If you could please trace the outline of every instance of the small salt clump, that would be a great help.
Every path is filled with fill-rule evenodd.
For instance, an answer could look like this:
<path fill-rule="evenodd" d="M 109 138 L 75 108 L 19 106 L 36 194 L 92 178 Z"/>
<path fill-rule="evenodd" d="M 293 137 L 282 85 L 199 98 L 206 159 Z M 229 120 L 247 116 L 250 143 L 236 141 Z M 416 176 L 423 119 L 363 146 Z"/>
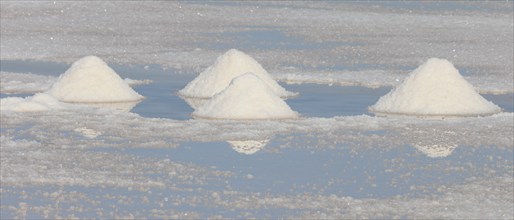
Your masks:
<path fill-rule="evenodd" d="M 398 114 L 403 115 L 438 116 L 466 116 L 489 115 L 501 112 L 501 108 L 483 98 L 460 74 L 453 64 L 447 60 L 435 58 L 432 58 L 412 72 L 404 81 L 404 82 L 379 99 L 377 103 L 368 109 L 378 115 Z"/>
<path fill-rule="evenodd" d="M 73 63 L 71 67 L 66 72 L 60 76 L 58 81 L 46 92 L 63 102 L 86 103 L 123 102 L 140 101 L 143 97 L 133 90 L 123 79 L 103 61 L 99 58 L 95 56 L 86 56 Z"/>
<path fill-rule="evenodd" d="M 266 146 L 266 144 L 270 141 L 267 139 L 263 140 L 237 140 L 227 141 L 235 151 L 242 154 L 251 155 L 259 151 Z"/>
<path fill-rule="evenodd" d="M 415 144 L 414 147 L 423 153 L 427 156 L 431 158 L 442 158 L 451 155 L 457 146 L 456 144 L 429 144 L 427 145 Z"/>
<path fill-rule="evenodd" d="M 0 99 L 0 111 L 28 112 L 36 112 L 41 111 L 56 110 L 64 108 L 64 104 L 60 102 L 53 97 L 47 94 L 43 93 L 38 93 L 33 96 L 28 97 L 24 98 L 16 97 L 9 97 Z"/>
<path fill-rule="evenodd" d="M 193 117 L 219 119 L 286 119 L 297 118 L 299 114 L 295 112 L 278 96 L 271 90 L 267 84 L 253 73 L 246 73 L 234 79 L 226 89 L 217 94 L 210 100 L 192 113 Z"/>
<path fill-rule="evenodd" d="M 196 98 L 209 98 L 226 88 L 234 78 L 250 71 L 263 80 L 275 94 L 281 97 L 289 97 L 297 95 L 295 93 L 287 91 L 277 83 L 261 65 L 254 59 L 248 55 L 236 49 L 231 49 L 221 56 L 217 58 L 216 62 L 201 73 L 184 88 L 178 92 L 182 96 Z"/>

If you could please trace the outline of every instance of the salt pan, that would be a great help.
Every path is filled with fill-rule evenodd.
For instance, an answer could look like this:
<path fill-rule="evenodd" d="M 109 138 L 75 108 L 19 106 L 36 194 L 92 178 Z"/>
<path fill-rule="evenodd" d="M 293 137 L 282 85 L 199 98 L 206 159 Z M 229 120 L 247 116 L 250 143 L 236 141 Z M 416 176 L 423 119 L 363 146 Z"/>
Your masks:
<path fill-rule="evenodd" d="M 280 97 L 275 94 L 267 84 L 253 73 L 246 73 L 234 79 L 226 89 L 217 94 L 210 100 L 192 113 L 193 117 L 220 119 L 275 119 L 298 118 L 298 113 L 293 111 Z"/>
<path fill-rule="evenodd" d="M 499 107 L 483 98 L 460 74 L 450 61 L 442 59 L 432 58 L 412 72 L 402 83 L 390 92 L 379 99 L 377 103 L 369 108 L 370 111 L 380 115 L 381 114 L 423 115 L 426 116 L 466 116 L 487 115 L 497 113 L 501 111 Z"/>
<path fill-rule="evenodd" d="M 123 79 L 103 61 L 99 58 L 95 56 L 86 56 L 77 61 L 63 74 L 59 78 L 59 79 L 47 92 L 59 100 L 66 102 L 92 103 L 111 102 L 124 102 L 141 100 L 143 97 L 130 88 L 128 84 Z"/>
<path fill-rule="evenodd" d="M 277 83 L 261 65 L 254 59 L 248 55 L 236 49 L 231 49 L 221 56 L 217 58 L 216 62 L 201 73 L 183 89 L 179 91 L 180 96 L 199 98 L 209 98 L 226 88 L 234 78 L 248 72 L 252 72 L 266 83 L 275 94 L 281 97 L 289 97 L 297 94 L 287 91 Z"/>

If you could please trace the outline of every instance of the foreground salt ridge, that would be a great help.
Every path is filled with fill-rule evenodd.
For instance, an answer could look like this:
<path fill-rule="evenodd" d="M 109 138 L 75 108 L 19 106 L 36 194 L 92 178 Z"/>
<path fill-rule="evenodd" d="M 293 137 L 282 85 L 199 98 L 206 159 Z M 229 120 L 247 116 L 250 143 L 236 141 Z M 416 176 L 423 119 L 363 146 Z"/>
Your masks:
<path fill-rule="evenodd" d="M 181 96 L 196 98 L 209 98 L 220 92 L 227 87 L 234 78 L 248 72 L 252 72 L 266 83 L 274 93 L 281 97 L 288 97 L 296 95 L 295 93 L 289 92 L 279 85 L 257 61 L 248 55 L 236 49 L 231 49 L 217 59 L 214 64 L 210 66 L 201 73 L 184 88 L 178 92 Z"/>
<path fill-rule="evenodd" d="M 161 159 L 143 160 L 136 157 L 98 152 L 80 151 L 81 147 L 103 146 L 107 145 L 113 148 L 122 147 L 127 142 L 119 143 L 120 137 L 136 145 L 153 142 L 140 137 L 150 137 L 155 140 L 174 140 L 167 136 L 174 133 L 169 130 L 182 130 L 181 123 L 186 127 L 194 127 L 181 134 L 174 134 L 194 137 L 202 133 L 214 136 L 206 127 L 206 123 L 192 120 L 185 122 L 169 120 L 155 120 L 142 118 L 132 114 L 121 114 L 116 117 L 105 115 L 85 115 L 77 118 L 57 116 L 55 121 L 44 115 L 36 124 L 37 128 L 27 128 L 18 134 L 6 130 L 2 137 L 2 159 L 16 162 L 2 167 L 2 179 L 8 181 L 9 186 L 20 188 L 43 184 L 54 186 L 84 186 L 88 187 L 103 186 L 107 192 L 112 188 L 129 187 L 146 192 L 151 189 L 156 194 L 163 187 L 169 195 L 171 191 L 179 193 L 181 189 L 173 188 L 176 180 L 192 182 L 190 176 L 200 181 L 222 174 L 194 172 L 191 166 Z M 508 204 L 512 201 L 510 188 L 506 187 L 512 185 L 512 177 L 501 179 L 475 180 L 468 184 L 442 188 L 441 196 L 414 198 L 408 196 L 386 199 L 359 199 L 351 197 L 309 194 L 292 196 L 277 194 L 257 194 L 235 191 L 203 191 L 192 196 L 196 198 L 205 196 L 211 205 L 241 209 L 256 209 L 263 206 L 287 207 L 291 209 L 300 211 L 300 215 L 306 218 L 315 216 L 322 218 L 345 216 L 349 218 L 359 216 L 392 216 L 402 212 L 405 216 L 422 217 L 463 217 L 484 216 L 509 218 L 511 214 Z M 407 122 L 384 118 L 362 117 L 346 117 L 335 119 L 309 119 L 305 121 L 273 123 L 262 123 L 259 130 L 266 130 L 285 123 L 304 129 L 308 128 L 328 135 L 349 130 L 334 125 L 355 129 L 370 130 L 383 129 L 385 121 L 390 121 L 390 125 L 400 129 L 412 123 L 412 126 L 404 128 L 405 138 L 417 133 L 424 136 L 428 134 L 412 131 L 426 126 L 426 132 L 443 129 L 452 130 L 455 123 L 465 123 L 454 127 L 458 129 L 455 137 L 472 135 L 469 130 L 475 130 L 484 137 L 490 137 L 493 142 L 497 135 L 502 136 L 513 130 L 501 131 L 503 126 L 510 126 L 508 120 L 512 120 L 512 113 L 503 113 L 487 118 L 465 119 L 449 123 L 431 122 L 411 120 Z M 78 137 L 52 137 L 75 127 L 86 127 L 99 131 L 103 131 L 106 135 L 98 138 L 108 138 L 113 135 L 118 135 L 110 141 L 82 139 Z M 2 116 L 2 125 L 8 129 L 27 123 L 22 117 L 18 123 L 13 123 L 19 115 L 13 114 L 9 120 Z M 163 173 L 170 175 L 163 178 L 145 175 L 147 167 L 163 169 Z M 32 148 L 22 156 L 30 161 L 34 161 L 28 170 L 19 170 L 27 162 L 19 160 L 20 156 L 16 153 L 21 147 L 25 150 Z M 480 198 L 488 198 L 486 206 L 480 206 L 480 211 L 469 212 L 469 208 L 483 203 Z M 41 124 L 48 120 L 58 123 L 68 120 L 62 128 L 49 124 Z M 343 136 L 336 139 L 342 141 L 367 137 Z M 125 123 L 130 123 L 128 127 L 120 132 L 118 127 Z M 416 208 L 421 206 L 438 212 L 422 211 Z M 70 143 L 70 139 L 79 146 L 60 147 Z M 238 127 L 225 133 L 236 133 L 243 127 Z M 388 142 L 383 140 L 371 143 L 376 148 L 378 144 Z M 134 170 L 130 174 L 119 176 L 125 170 Z M 228 129 L 226 124 L 212 130 Z M 30 175 L 20 176 L 19 171 L 24 171 Z M 218 193 L 223 196 L 217 200 L 214 193 Z M 101 123 L 107 119 L 115 124 Z M 335 139 L 322 137 L 327 142 Z M 43 177 L 48 170 L 55 171 Z M 476 144 L 477 149 L 486 145 Z M 137 195 L 130 193 L 137 202 Z M 492 124 L 492 132 L 486 134 Z M 368 208 L 372 208 L 375 212 L 367 212 Z M 155 133 L 156 128 L 164 132 Z M 386 143 L 398 147 L 397 143 Z M 21 138 L 27 132 L 29 137 Z M 334 206 L 345 208 L 335 210 Z M 477 123 L 481 126 L 473 126 L 473 122 Z M 171 141 L 162 146 L 170 146 Z M 467 201 L 465 204 L 454 201 Z M 358 150 L 361 146 L 357 145 L 354 149 Z M 99 198 L 88 197 L 94 201 Z M 59 161 L 51 164 L 47 161 Z M 135 134 L 140 134 L 139 141 Z M 92 120 L 81 120 L 88 117 Z M 115 177 L 120 181 L 112 181 Z M 476 197 L 477 192 L 482 196 Z M 194 133 L 188 131 L 199 130 Z M 301 203 L 297 201 L 309 201 Z"/>
<path fill-rule="evenodd" d="M 49 90 L 57 81 L 59 77 L 29 73 L 22 73 L 4 72 L 0 71 L 0 93 L 12 94 L 31 93 L 43 92 Z M 125 78 L 124 80 L 128 85 L 132 87 L 140 85 L 146 85 L 152 83 L 153 81 L 149 79 L 137 79 Z"/>
<path fill-rule="evenodd" d="M 0 99 L 0 112 L 32 112 L 55 111 L 77 111 L 82 108 L 82 109 L 95 108 L 100 108 L 119 111 L 128 112 L 137 105 L 141 101 L 121 102 L 78 103 L 70 103 L 62 102 L 56 99 L 52 96 L 45 93 L 37 93 L 34 95 L 23 98 L 17 97 L 8 97 Z"/>
<path fill-rule="evenodd" d="M 379 99 L 376 104 L 370 107 L 369 110 L 377 114 L 421 115 L 432 116 L 466 116 L 487 115 L 500 112 L 501 108 L 483 98 L 460 74 L 453 64 L 446 60 L 436 58 L 432 58 L 412 72 L 402 83 L 390 92 Z"/>
<path fill-rule="evenodd" d="M 67 108 L 69 105 L 66 104 L 59 101 L 52 96 L 45 93 L 38 93 L 33 96 L 28 97 L 24 98 L 14 97 L 9 97 L 0 99 L 0 111 L 5 111 L 26 112 L 35 112 L 53 110 L 58 110 Z"/>
<path fill-rule="evenodd" d="M 127 188 L 143 192 L 152 191 L 155 198 L 148 194 L 150 204 L 158 208 L 164 197 L 168 197 L 170 202 L 188 201 L 197 207 L 206 202 L 210 207 L 229 208 L 240 210 L 265 210 L 271 206 L 295 211 L 292 217 L 317 218 L 366 216 L 379 218 L 386 216 L 393 217 L 397 215 L 416 217 L 502 217 L 511 218 L 511 193 L 512 177 L 500 179 L 493 178 L 475 179 L 464 185 L 438 186 L 438 194 L 420 198 L 408 196 L 385 198 L 360 199 L 342 195 L 310 194 L 287 195 L 272 193 L 255 193 L 227 189 L 213 190 L 203 186 L 200 192 L 196 183 L 207 183 L 216 178 L 226 181 L 229 175 L 226 170 L 194 165 L 161 158 L 143 158 L 109 151 L 124 148 L 129 144 L 138 148 L 175 148 L 183 141 L 258 140 L 277 134 L 282 145 L 272 147 L 279 149 L 294 149 L 301 148 L 319 150 L 336 148 L 340 145 L 349 146 L 350 151 L 382 150 L 420 143 L 435 144 L 458 143 L 474 149 L 494 148 L 512 150 L 513 113 L 503 113 L 481 118 L 464 118 L 448 121 L 431 121 L 360 116 L 325 118 L 307 118 L 295 120 L 238 122 L 224 121 L 154 119 L 141 117 L 132 113 L 105 114 L 99 110 L 91 112 L 80 109 L 80 113 L 59 111 L 49 112 L 37 117 L 17 113 L 1 112 L 2 133 L 1 138 L 2 163 L 0 175 L 5 182 L 2 194 L 23 198 L 20 191 L 35 186 L 48 186 L 37 188 L 38 193 L 55 190 L 55 197 L 46 197 L 42 194 L 28 194 L 36 199 L 47 198 L 49 202 L 36 209 L 40 203 L 25 202 L 32 212 L 54 207 L 56 196 L 69 195 L 76 191 L 62 190 L 58 187 L 87 187 L 88 192 L 74 196 L 94 202 L 75 205 L 101 207 L 113 200 L 102 200 L 89 192 L 97 190 L 99 194 L 113 195 L 124 201 L 130 200 L 139 201 L 145 198 L 136 193 L 127 193 Z M 95 131 L 99 136 L 92 138 L 84 134 L 62 136 L 66 132 L 83 133 L 84 128 Z M 464 163 L 442 169 L 452 172 L 468 165 Z M 184 197 L 170 197 L 170 194 L 192 193 Z M 494 170 L 485 167 L 485 173 L 495 176 Z M 108 152 L 92 150 L 98 147 L 107 147 Z M 118 208 L 130 209 L 128 205 L 116 204 Z M 385 134 L 369 132 L 387 130 Z M 148 175 L 148 171 L 164 175 Z M 290 133 L 300 134 L 291 136 L 283 136 Z M 485 206 L 482 198 L 488 198 Z M 27 168 L 26 161 L 32 161 Z M 333 146 L 326 143 L 338 143 Z M 481 207 L 476 210 L 469 207 Z"/>
<path fill-rule="evenodd" d="M 123 102 L 138 101 L 144 98 L 127 85 L 127 83 L 120 78 L 117 73 L 109 67 L 106 63 L 96 56 L 87 56 L 75 61 L 68 70 L 60 76 L 58 81 L 46 92 L 63 102 L 86 103 L 115 102 Z"/>
<path fill-rule="evenodd" d="M 42 92 L 48 90 L 56 81 L 56 77 L 29 73 L 18 73 L 6 72 L 0 71 L 0 93 L 10 94 L 23 93 L 31 93 Z"/>
<path fill-rule="evenodd" d="M 263 80 L 253 73 L 246 73 L 233 79 L 228 86 L 192 113 L 192 117 L 219 119 L 287 119 L 296 118 L 300 115 L 291 109 Z"/>

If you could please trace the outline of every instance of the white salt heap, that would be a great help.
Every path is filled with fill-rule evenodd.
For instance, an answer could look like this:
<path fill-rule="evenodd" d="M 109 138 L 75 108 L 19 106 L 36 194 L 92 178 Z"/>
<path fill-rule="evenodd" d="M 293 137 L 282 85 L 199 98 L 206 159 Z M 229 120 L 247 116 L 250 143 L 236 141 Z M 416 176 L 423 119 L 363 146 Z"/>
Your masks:
<path fill-rule="evenodd" d="M 432 58 L 412 72 L 402 83 L 390 92 L 379 99 L 377 103 L 369 108 L 370 111 L 379 114 L 394 114 L 415 115 L 438 116 L 464 116 L 487 115 L 501 112 L 501 108 L 483 98 L 460 74 L 450 61 L 442 59 Z"/>
<path fill-rule="evenodd" d="M 264 81 L 252 73 L 246 73 L 234 79 L 226 89 L 217 94 L 210 100 L 192 113 L 193 117 L 220 119 L 277 119 L 298 118 L 298 113 L 291 110 L 291 108 L 278 96 L 271 89 Z"/>
<path fill-rule="evenodd" d="M 46 92 L 61 101 L 68 102 L 92 103 L 111 102 L 124 102 L 141 100 L 143 97 L 134 91 L 124 80 L 120 78 L 116 72 L 109 67 L 106 63 L 96 56 L 86 56 L 77 61 L 63 74 L 59 78 L 59 80 Z"/>
<path fill-rule="evenodd" d="M 178 92 L 181 96 L 199 98 L 209 98 L 226 88 L 234 78 L 248 72 L 252 72 L 266 83 L 275 94 L 281 97 L 289 97 L 297 94 L 287 91 L 277 83 L 261 65 L 254 59 L 248 55 L 236 49 L 231 49 L 221 56 L 217 58 L 216 62 L 201 73 L 184 88 Z"/>

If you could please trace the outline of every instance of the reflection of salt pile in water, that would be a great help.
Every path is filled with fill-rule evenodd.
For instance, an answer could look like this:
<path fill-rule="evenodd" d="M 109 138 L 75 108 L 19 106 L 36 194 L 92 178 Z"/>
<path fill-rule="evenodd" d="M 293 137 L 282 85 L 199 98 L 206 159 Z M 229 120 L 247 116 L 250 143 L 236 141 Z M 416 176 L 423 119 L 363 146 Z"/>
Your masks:
<path fill-rule="evenodd" d="M 3 111 L 29 112 L 43 111 L 59 109 L 63 108 L 63 103 L 61 103 L 53 97 L 47 94 L 43 93 L 38 93 L 33 96 L 27 97 L 26 98 L 12 97 L 4 98 L 0 99 L 0 109 Z"/>
<path fill-rule="evenodd" d="M 439 144 L 434 144 L 432 145 L 414 145 L 414 147 L 423 153 L 427 156 L 432 158 L 445 157 L 449 156 L 457 146 L 456 144 L 443 144 L 445 145 Z"/>
<path fill-rule="evenodd" d="M 95 56 L 86 56 L 77 61 L 63 74 L 59 78 L 59 80 L 46 92 L 61 101 L 67 102 L 84 103 L 127 102 L 143 100 L 143 97 L 130 88 L 127 83 L 123 80 L 104 62 L 99 58 Z"/>
<path fill-rule="evenodd" d="M 221 56 L 217 58 L 216 62 L 205 70 L 196 78 L 187 85 L 186 87 L 179 91 L 180 96 L 199 98 L 209 98 L 226 88 L 234 78 L 248 72 L 252 72 L 266 83 L 275 94 L 281 97 L 287 97 L 296 95 L 295 93 L 289 92 L 279 85 L 256 60 L 244 53 L 235 49 L 232 49 Z"/>
<path fill-rule="evenodd" d="M 227 141 L 231 146 L 233 150 L 234 150 L 239 153 L 249 155 L 253 154 L 265 147 L 269 140 L 248 140 L 244 141 Z"/>
<path fill-rule="evenodd" d="M 291 108 L 278 96 L 258 77 L 251 73 L 247 73 L 234 79 L 226 89 L 217 94 L 203 106 L 194 111 L 192 115 L 195 117 L 222 119 L 277 119 L 298 118 L 298 113 L 291 110 Z"/>
<path fill-rule="evenodd" d="M 379 114 L 395 114 L 414 115 L 437 116 L 462 116 L 485 115 L 497 113 L 501 111 L 499 107 L 480 96 L 472 86 L 460 75 L 458 70 L 449 61 L 442 59 L 432 58 L 412 72 L 410 76 L 405 79 L 403 83 L 379 99 L 377 103 L 369 108 L 370 111 Z"/>

